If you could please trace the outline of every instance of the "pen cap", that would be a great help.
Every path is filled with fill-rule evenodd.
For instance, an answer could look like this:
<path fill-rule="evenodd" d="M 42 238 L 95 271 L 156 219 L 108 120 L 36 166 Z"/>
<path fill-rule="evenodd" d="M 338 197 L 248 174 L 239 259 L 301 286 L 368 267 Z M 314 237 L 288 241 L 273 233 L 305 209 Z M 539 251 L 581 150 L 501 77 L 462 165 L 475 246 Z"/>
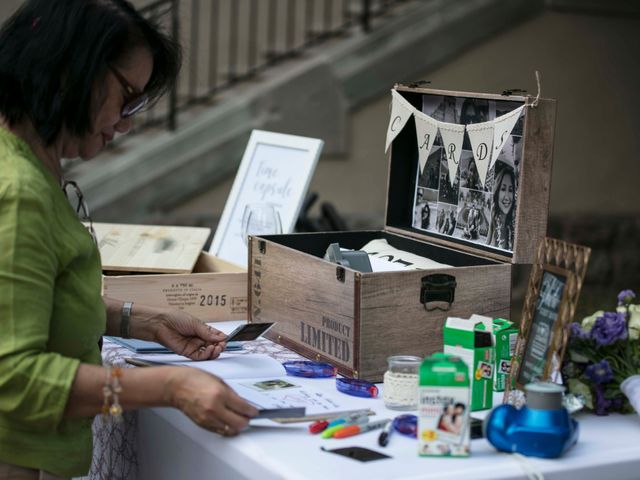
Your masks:
<path fill-rule="evenodd" d="M 330 422 L 324 421 L 318 421 L 309 425 L 309 429 L 310 433 L 315 434 L 319 433 L 323 431 L 328 427 L 329 423 Z"/>

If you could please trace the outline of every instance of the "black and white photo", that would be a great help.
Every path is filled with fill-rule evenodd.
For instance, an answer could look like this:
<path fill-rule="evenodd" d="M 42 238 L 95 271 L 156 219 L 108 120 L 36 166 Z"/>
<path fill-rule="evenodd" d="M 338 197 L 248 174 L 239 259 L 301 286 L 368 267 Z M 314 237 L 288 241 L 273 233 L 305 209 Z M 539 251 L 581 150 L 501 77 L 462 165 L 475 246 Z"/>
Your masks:
<path fill-rule="evenodd" d="M 435 230 L 439 233 L 446 235 L 453 235 L 456 227 L 456 206 L 439 203 L 438 206 L 438 213 L 436 221 Z"/>
<path fill-rule="evenodd" d="M 475 243 L 485 243 L 489 228 L 489 220 L 491 199 L 491 195 L 487 192 L 465 189 L 461 189 L 457 213 L 457 222 L 454 237 L 471 241 Z"/>
<path fill-rule="evenodd" d="M 432 95 L 424 95 L 423 98 L 422 112 L 431 117 L 437 120 L 442 121 L 444 120 L 444 110 L 443 106 L 444 96 Z"/>
<path fill-rule="evenodd" d="M 492 197 L 492 212 L 489 232 L 487 238 L 487 244 L 494 247 L 509 251 L 513 250 L 515 222 L 516 188 L 516 180 L 514 170 L 510 165 L 497 161 L 495 167 L 495 174 Z"/>
<path fill-rule="evenodd" d="M 436 220 L 435 216 L 437 207 L 437 190 L 418 188 L 416 194 L 416 199 L 413 217 L 413 227 L 424 230 L 433 230 L 435 225 Z"/>
<path fill-rule="evenodd" d="M 459 176 L 456 174 L 455 180 L 453 186 L 451 185 L 449 168 L 446 155 L 441 155 L 440 167 L 439 192 L 438 201 L 451 204 L 458 204 L 459 180 Z"/>
<path fill-rule="evenodd" d="M 424 168 L 416 173 L 416 186 L 414 196 L 412 224 L 414 228 L 452 237 L 467 242 L 480 244 L 512 253 L 514 245 L 514 235 L 519 176 L 523 154 L 523 135 L 524 115 L 521 115 L 503 147 L 487 172 L 483 184 L 472 152 L 469 137 L 465 132 L 456 173 L 451 184 L 449 165 L 439 132 L 436 137 Z M 522 102 L 436 95 L 423 95 L 422 112 L 439 121 L 455 124 L 469 125 L 492 121 L 520 107 Z"/>
<path fill-rule="evenodd" d="M 496 159 L 512 167 L 516 174 L 516 178 L 518 178 L 522 156 L 522 136 L 511 135 L 507 140 L 503 148 Z"/>
<path fill-rule="evenodd" d="M 439 187 L 439 181 L 440 161 L 442 154 L 442 146 L 433 146 L 424 169 L 420 175 L 418 181 L 418 187 L 433 189 L 437 190 Z"/>
<path fill-rule="evenodd" d="M 460 177 L 460 187 L 476 190 L 482 190 L 484 189 L 480 178 L 472 152 L 468 150 L 462 150 L 460 157 L 459 173 Z"/>
<path fill-rule="evenodd" d="M 422 112 L 437 120 L 449 123 L 459 124 L 460 109 L 457 105 L 457 98 L 450 96 L 425 96 L 423 99 L 423 105 Z"/>

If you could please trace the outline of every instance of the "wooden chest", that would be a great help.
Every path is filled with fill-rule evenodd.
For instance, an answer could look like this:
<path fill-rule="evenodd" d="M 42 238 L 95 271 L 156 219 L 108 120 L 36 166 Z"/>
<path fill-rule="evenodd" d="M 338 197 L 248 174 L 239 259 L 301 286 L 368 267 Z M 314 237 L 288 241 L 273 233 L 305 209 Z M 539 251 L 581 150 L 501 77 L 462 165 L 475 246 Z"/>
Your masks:
<path fill-rule="evenodd" d="M 388 356 L 401 354 L 425 356 L 443 349 L 443 325 L 448 315 L 467 318 L 473 313 L 510 319 L 512 263 L 532 263 L 538 242 L 546 233 L 555 118 L 555 100 L 541 99 L 532 107 L 533 98 L 432 90 L 396 85 L 390 123 L 390 131 L 399 108 L 412 108 L 411 116 L 397 132 L 391 146 L 385 226 L 383 231 L 315 233 L 251 237 L 249 243 L 249 311 L 251 322 L 277 322 L 267 337 L 309 358 L 331 362 L 343 375 L 381 382 Z M 385 239 L 393 247 L 449 265 L 444 268 L 364 273 L 322 259 L 328 246 L 336 241 L 342 248 L 359 249 L 373 239 Z M 505 144 L 491 162 L 485 178 L 480 179 L 482 152 L 478 147 L 478 138 L 466 133 L 471 129 L 493 128 L 495 143 Z M 438 133 L 428 156 L 419 152 L 428 141 L 425 131 L 415 126 L 424 121 L 438 126 Z M 501 132 L 506 116 L 523 106 L 522 113 L 508 133 Z M 457 125 L 466 125 L 463 141 L 454 142 L 445 130 Z M 448 174 L 457 165 L 453 183 Z"/>

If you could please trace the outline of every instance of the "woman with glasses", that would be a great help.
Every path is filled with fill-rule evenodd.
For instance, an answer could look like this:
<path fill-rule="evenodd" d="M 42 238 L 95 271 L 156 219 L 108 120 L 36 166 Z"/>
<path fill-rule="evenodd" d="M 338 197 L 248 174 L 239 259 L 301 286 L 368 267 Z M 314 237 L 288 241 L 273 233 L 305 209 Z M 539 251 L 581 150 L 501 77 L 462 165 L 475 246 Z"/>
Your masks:
<path fill-rule="evenodd" d="M 202 427 L 229 436 L 242 430 L 257 411 L 216 377 L 195 369 L 164 367 L 119 370 L 101 366 L 100 339 L 103 334 L 155 340 L 181 354 L 197 360 L 216 358 L 224 347 L 224 335 L 183 312 L 171 312 L 101 297 L 101 266 L 98 248 L 64 194 L 74 191 L 80 201 L 76 212 L 88 215 L 78 186 L 63 179 L 62 158 L 92 159 L 116 135 L 128 132 L 132 116 L 165 92 L 176 78 L 180 62 L 179 47 L 140 16 L 126 0 L 29 0 L 0 28 L 0 478 L 53 478 L 83 475 L 89 470 L 92 444 L 91 419 L 98 413 L 117 416 L 123 410 L 146 406 L 172 406 L 180 409 Z"/>

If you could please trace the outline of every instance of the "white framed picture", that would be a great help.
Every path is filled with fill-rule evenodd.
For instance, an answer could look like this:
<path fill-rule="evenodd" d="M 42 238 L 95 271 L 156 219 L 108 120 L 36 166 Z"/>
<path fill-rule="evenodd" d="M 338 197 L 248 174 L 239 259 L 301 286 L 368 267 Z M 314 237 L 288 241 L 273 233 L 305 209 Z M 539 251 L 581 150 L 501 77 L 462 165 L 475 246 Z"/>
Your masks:
<path fill-rule="evenodd" d="M 278 215 L 281 223 L 282 233 L 292 233 L 324 143 L 323 140 L 271 132 L 254 130 L 251 135 L 212 242 L 209 252 L 227 261 L 246 267 L 248 263 L 248 254 L 242 227 L 245 208 L 249 205 L 271 205 Z"/>

